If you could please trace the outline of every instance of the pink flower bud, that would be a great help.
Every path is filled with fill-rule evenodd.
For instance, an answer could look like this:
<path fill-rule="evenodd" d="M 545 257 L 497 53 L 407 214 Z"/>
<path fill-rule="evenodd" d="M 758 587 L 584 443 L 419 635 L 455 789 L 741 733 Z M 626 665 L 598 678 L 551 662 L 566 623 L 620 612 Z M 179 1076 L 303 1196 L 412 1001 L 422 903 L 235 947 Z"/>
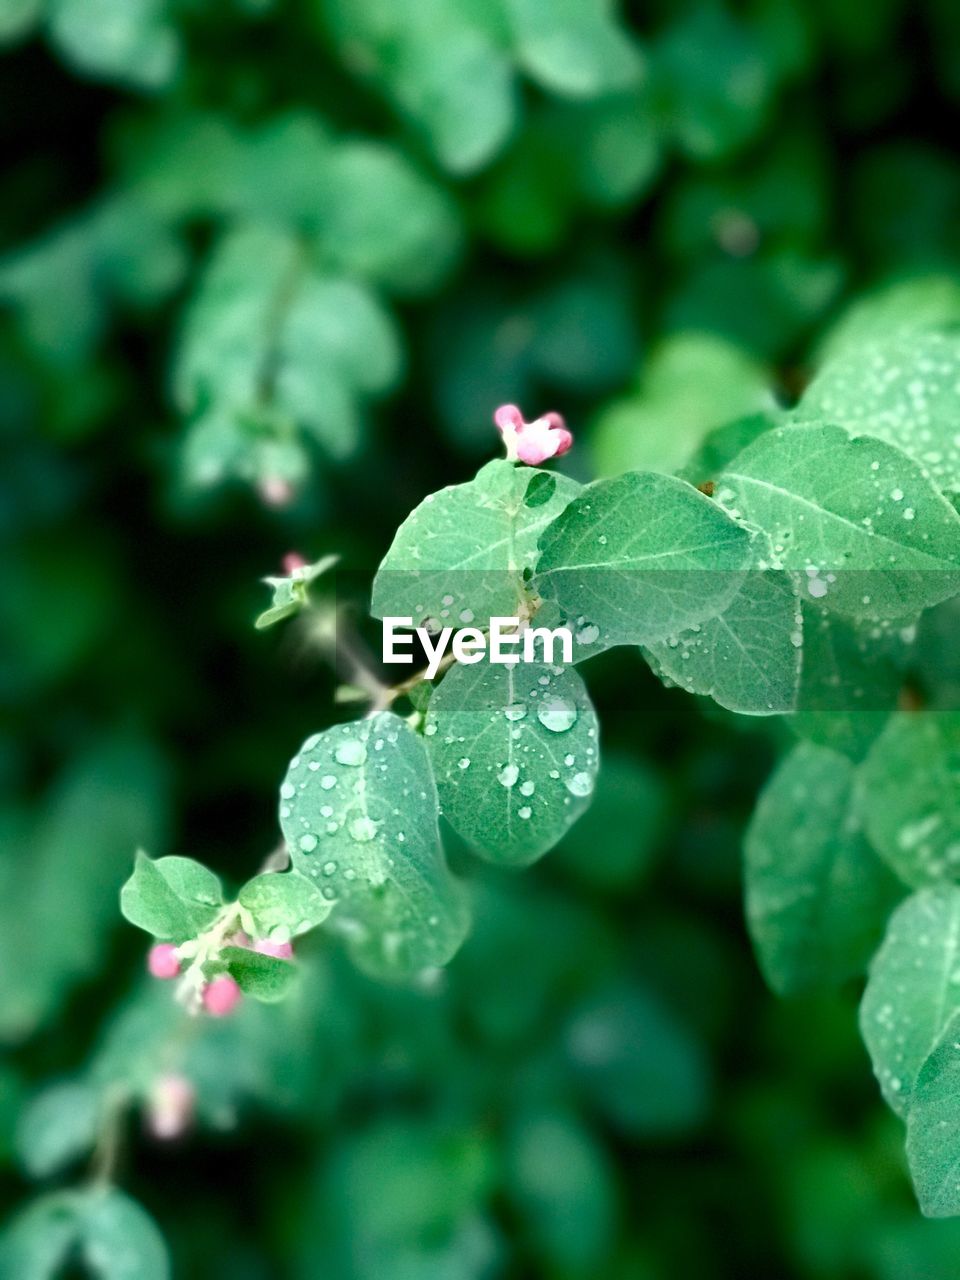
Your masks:
<path fill-rule="evenodd" d="M 272 941 L 268 939 L 259 939 L 254 943 L 253 950 L 262 954 L 282 959 L 291 959 L 294 953 L 291 943 L 287 942 L 281 943 Z"/>
<path fill-rule="evenodd" d="M 553 457 L 560 457 L 572 447 L 573 437 L 560 414 L 550 412 L 528 423 L 524 420 L 518 407 L 510 404 L 501 406 L 495 411 L 494 420 L 504 439 L 507 461 L 518 461 L 535 466 Z"/>
<path fill-rule="evenodd" d="M 305 568 L 308 562 L 302 555 L 296 552 L 289 552 L 283 557 L 282 564 L 283 571 L 286 576 L 292 576 L 297 570 Z"/>
<path fill-rule="evenodd" d="M 147 1100 L 146 1115 L 147 1128 L 154 1137 L 163 1140 L 170 1140 L 181 1136 L 189 1127 L 192 1122 L 196 1095 L 192 1083 L 184 1076 L 172 1073 L 158 1077 L 154 1082 Z"/>
<path fill-rule="evenodd" d="M 289 506 L 295 497 L 295 491 L 290 482 L 280 477 L 273 476 L 261 479 L 257 484 L 257 491 L 263 503 L 267 506 L 279 509 Z"/>
<path fill-rule="evenodd" d="M 153 977 L 164 980 L 176 977 L 182 971 L 176 946 L 170 943 L 158 943 L 151 948 L 147 957 L 147 967 L 149 972 Z"/>
<path fill-rule="evenodd" d="M 252 944 L 251 938 L 242 930 L 238 930 L 229 936 L 226 941 L 229 945 L 244 948 L 250 948 Z"/>
<path fill-rule="evenodd" d="M 212 979 L 203 989 L 202 1000 L 204 1007 L 211 1016 L 222 1017 L 229 1015 L 239 1002 L 241 998 L 241 990 L 233 977 L 227 974 L 221 974 Z"/>

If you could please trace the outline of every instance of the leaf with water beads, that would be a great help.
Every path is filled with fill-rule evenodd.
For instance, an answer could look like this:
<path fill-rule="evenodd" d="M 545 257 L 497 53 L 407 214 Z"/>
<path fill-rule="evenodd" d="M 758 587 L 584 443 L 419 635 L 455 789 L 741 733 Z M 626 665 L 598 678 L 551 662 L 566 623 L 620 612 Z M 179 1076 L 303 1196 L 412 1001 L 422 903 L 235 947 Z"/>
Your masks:
<path fill-rule="evenodd" d="M 795 708 L 799 684 L 803 641 L 802 618 L 795 575 L 773 570 L 754 570 L 747 575 L 738 593 L 721 615 L 642 650 L 657 675 L 693 693 L 710 696 L 723 707 L 742 714 L 769 715 L 788 713 Z"/>
<path fill-rule="evenodd" d="M 599 646 L 655 643 L 720 613 L 738 592 L 751 557 L 751 535 L 704 495 L 680 479 L 653 473 L 634 472 L 587 486 L 542 533 L 534 587 L 567 618 L 582 617 L 599 630 Z"/>
<path fill-rule="evenodd" d="M 960 1215 L 960 1015 L 956 1015 L 945 1028 L 938 1042 L 924 1062 L 917 1076 L 913 1097 L 907 1117 L 906 1147 L 911 1176 L 921 1209 L 925 1216 L 937 1218 Z"/>
<path fill-rule="evenodd" d="M 434 766 L 443 814 L 457 833 L 486 859 L 505 865 L 526 865 L 550 850 L 589 804 L 598 767 L 598 724 L 584 683 L 574 670 L 537 664 L 503 665 L 483 664 L 453 666 L 438 687 L 429 705 L 425 733 Z"/>
<path fill-rule="evenodd" d="M 371 610 L 374 616 L 411 616 L 416 626 L 431 619 L 435 625 L 472 625 L 484 629 L 492 616 L 516 616 L 526 597 L 523 575 L 536 564 L 538 537 L 581 487 L 565 476 L 496 460 L 484 466 L 472 481 L 430 494 L 403 522 L 374 580 Z"/>
<path fill-rule="evenodd" d="M 903 890 L 867 843 L 852 804 L 854 766 L 848 758 L 827 748 L 804 743 L 794 747 L 763 790 L 745 838 L 745 892 L 748 923 L 761 968 L 772 988 L 782 994 L 834 984 L 862 971 L 879 938 L 888 911 Z"/>
<path fill-rule="evenodd" d="M 797 409 L 797 415 L 837 423 L 855 435 L 866 435 L 890 442 L 921 464 L 941 489 L 960 493 L 960 336 L 931 332 L 906 334 L 847 348 L 824 366 L 807 389 Z"/>
<path fill-rule="evenodd" d="M 915 712 L 894 716 L 877 739 L 861 768 L 859 780 L 859 805 L 868 834 L 885 861 L 904 882 L 917 886 L 944 880 L 960 880 L 960 712 Z"/>
<path fill-rule="evenodd" d="M 852 438 L 844 429 L 830 425 L 809 424 L 776 428 L 764 434 L 733 460 L 716 485 L 716 500 L 734 517 L 762 530 L 769 537 L 774 558 L 771 566 L 806 574 L 804 596 L 850 617 L 886 620 L 906 619 L 960 589 L 960 516 L 936 489 L 919 465 L 888 443 L 868 438 Z"/>
<path fill-rule="evenodd" d="M 469 922 L 463 889 L 447 869 L 440 843 L 436 787 L 424 743 L 399 716 L 383 711 L 364 720 L 331 728 L 308 739 L 291 762 L 281 790 L 280 821 L 296 872 L 311 879 L 334 906 L 327 927 L 342 934 L 357 965 L 376 977 L 397 979 L 410 976 L 423 968 L 447 963 L 462 942 Z"/>
<path fill-rule="evenodd" d="M 890 920 L 885 938 L 873 960 L 860 1008 L 860 1029 L 886 1101 L 897 1114 L 906 1114 L 910 1108 L 914 1083 L 919 1069 L 953 1017 L 960 1013 L 960 888 L 954 885 L 941 885 L 916 891 L 897 908 Z"/>

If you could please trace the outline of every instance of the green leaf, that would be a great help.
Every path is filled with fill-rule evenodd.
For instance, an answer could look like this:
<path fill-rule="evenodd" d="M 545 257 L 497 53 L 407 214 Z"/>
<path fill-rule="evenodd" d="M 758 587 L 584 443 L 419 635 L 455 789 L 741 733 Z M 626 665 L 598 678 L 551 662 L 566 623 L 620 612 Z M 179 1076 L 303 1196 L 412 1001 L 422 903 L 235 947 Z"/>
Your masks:
<path fill-rule="evenodd" d="M 383 711 L 360 722 L 338 726 L 309 738 L 291 764 L 281 790 L 280 822 L 296 871 L 318 882 L 325 897 L 335 904 L 328 926 L 342 934 L 356 963 L 376 977 L 395 978 L 410 976 L 425 967 L 446 964 L 467 932 L 468 915 L 461 887 L 447 869 L 440 844 L 436 787 L 424 742 L 396 715 Z"/>
<path fill-rule="evenodd" d="M 607 5 L 598 0 L 507 0 L 506 6 L 521 66 L 547 90 L 576 97 L 590 97 L 627 88 L 639 81 L 644 69 L 644 62 L 638 47 L 615 22 Z"/>
<path fill-rule="evenodd" d="M 803 661 L 796 710 L 787 723 L 797 735 L 841 751 L 856 760 L 862 759 L 898 704 L 916 631 L 915 625 L 852 621 L 808 601 L 803 606 Z"/>
<path fill-rule="evenodd" d="M 92 1280 L 170 1280 L 170 1267 L 165 1243 L 153 1221 L 138 1204 L 117 1190 L 96 1186 L 84 1191 L 59 1192 L 36 1201 L 14 1219 L 0 1239 L 0 1275 L 18 1280 L 56 1280 L 68 1256 L 74 1254 Z"/>
<path fill-rule="evenodd" d="M 693 158 L 706 161 L 720 158 L 742 146 L 761 126 L 773 88 L 771 68 L 753 32 L 743 22 L 712 4 L 685 10 L 660 38 L 653 50 L 653 70 L 663 102 L 663 110 L 682 148 Z"/>
<path fill-rule="evenodd" d="M 164 1240 L 155 1223 L 135 1201 L 115 1189 L 95 1187 L 78 1198 L 78 1218 L 80 1253 L 94 1280 L 170 1280 L 170 1264 Z"/>
<path fill-rule="evenodd" d="M 918 1072 L 907 1119 L 906 1147 L 911 1176 L 923 1215 L 933 1218 L 960 1216 L 960 1016 L 955 1016 L 945 1028 L 940 1039 Z"/>
<path fill-rule="evenodd" d="M 70 765 L 43 796 L 37 821 L 24 824 L 9 821 L 0 827 L 0 974 L 0 1039 L 15 1043 L 35 1033 L 59 1008 L 77 982 L 101 972 L 119 919 L 117 896 L 129 870 L 131 852 L 142 839 L 165 841 L 167 795 L 165 770 L 151 746 L 122 733 L 97 744 Z"/>
<path fill-rule="evenodd" d="M 652 473 L 631 473 L 587 486 L 543 533 L 540 540 L 541 553 L 534 585 L 546 599 L 554 599 L 564 616 L 598 631 L 601 645 L 653 643 L 693 626 L 723 611 L 738 591 L 751 556 L 749 534 L 709 499 L 681 480 Z"/>
<path fill-rule="evenodd" d="M 299 976 L 297 966 L 291 961 L 263 954 L 246 947 L 224 947 L 220 953 L 220 958 L 227 966 L 230 974 L 244 993 L 262 1002 L 273 1003 L 283 999 Z"/>
<path fill-rule="evenodd" d="M 169 83 L 176 73 L 180 57 L 179 35 L 170 20 L 171 15 L 167 0 L 50 0 L 50 37 L 66 60 L 84 73 L 145 89 L 156 89 Z"/>
<path fill-rule="evenodd" d="M 819 345 L 819 363 L 872 342 L 888 340 L 894 335 L 902 337 L 930 331 L 954 329 L 960 326 L 960 283 L 953 274 L 921 274 L 892 281 L 856 300 L 842 312 L 839 318 L 829 329 Z"/>
<path fill-rule="evenodd" d="M 865 435 L 887 441 L 920 463 L 940 489 L 960 493 L 960 337 L 938 333 L 912 333 L 846 349 L 823 367 L 800 400 L 796 413 L 800 419 L 813 418 L 842 425 L 855 436 Z"/>
<path fill-rule="evenodd" d="M 710 1087 L 708 1066 L 700 1045 L 672 1012 L 644 990 L 633 986 L 604 990 L 591 997 L 576 1011 L 565 1031 L 564 1046 L 576 1081 L 592 1104 L 630 1139 L 660 1137 L 681 1134 L 697 1124 L 706 1110 Z"/>
<path fill-rule="evenodd" d="M 615 893 L 630 890 L 642 883 L 652 864 L 664 836 L 669 808 L 669 793 L 665 779 L 646 762 L 629 752 L 605 749 L 590 807 L 563 838 L 554 856 L 571 878 L 591 889 Z"/>
<path fill-rule="evenodd" d="M 7 43 L 22 38 L 38 23 L 46 0 L 0 0 L 0 42 Z"/>
<path fill-rule="evenodd" d="M 425 0 L 416 6 L 396 6 L 392 0 L 320 0 L 325 21 L 345 61 L 371 81 L 389 99 L 398 113 L 424 134 L 434 154 L 443 166 L 457 174 L 471 173 L 488 163 L 502 146 L 513 127 L 517 105 L 512 66 L 500 46 L 498 12 L 486 6 L 465 6 L 458 0 Z"/>
<path fill-rule="evenodd" d="M 122 913 L 128 921 L 159 939 L 179 943 L 195 938 L 212 924 L 223 902 L 221 885 L 217 877 L 205 867 L 190 858 L 171 856 L 152 860 L 140 850 L 137 854 L 133 873 L 121 890 L 120 905 Z"/>
<path fill-rule="evenodd" d="M 936 490 L 919 466 L 890 444 L 866 438 L 854 439 L 840 427 L 810 424 L 773 428 L 733 460 L 716 485 L 716 498 L 728 512 L 766 532 L 773 547 L 772 565 L 808 575 L 802 597 L 822 600 L 824 606 L 853 617 L 900 620 L 948 597 L 960 588 L 960 516 Z"/>
<path fill-rule="evenodd" d="M 912 1103 L 914 1083 L 921 1066 L 953 1017 L 960 1012 L 960 888 L 950 884 L 918 890 L 901 904 L 891 918 L 883 944 L 871 962 L 869 978 L 860 1008 L 860 1029 L 886 1101 L 897 1114 L 906 1115 Z"/>
<path fill-rule="evenodd" d="M 101 1110 L 99 1093 L 88 1084 L 80 1081 L 67 1081 L 47 1088 L 35 1096 L 21 1113 L 16 1134 L 16 1145 L 21 1163 L 32 1178 L 46 1178 L 90 1151 L 96 1142 Z"/>
<path fill-rule="evenodd" d="M 712 697 L 719 705 L 741 714 L 764 715 L 787 713 L 796 707 L 801 670 L 802 620 L 796 576 L 779 571 L 754 570 L 748 573 L 739 591 L 721 614 L 664 641 L 642 649 L 656 674 L 690 692 Z"/>
<path fill-rule="evenodd" d="M 456 207 L 443 189 L 420 174 L 400 152 L 377 143 L 355 142 L 335 147 L 324 170 L 330 187 L 322 208 L 320 237 L 326 256 L 335 268 L 405 294 L 419 294 L 435 289 L 449 273 L 462 249 L 462 233 Z"/>
<path fill-rule="evenodd" d="M 717 334 L 689 332 L 668 335 L 653 352 L 642 370 L 634 391 L 604 409 L 598 420 L 592 443 L 599 473 L 610 475 L 633 469 L 647 469 L 672 473 L 684 466 L 712 430 L 730 420 L 773 408 L 769 373 L 752 356 Z"/>
<path fill-rule="evenodd" d="M 331 910 L 331 904 L 311 881 L 296 872 L 280 873 L 273 872 L 256 876 L 242 887 L 237 898 L 240 905 L 250 918 L 250 930 L 256 937 L 269 937 L 279 930 L 285 934 L 284 941 L 308 931 L 324 921 Z"/>
<path fill-rule="evenodd" d="M 600 1275 L 613 1243 L 618 1214 L 616 1185 L 613 1164 L 592 1129 L 581 1123 L 574 1113 L 542 1109 L 532 1104 L 516 1120 L 506 1135 L 506 1190 L 542 1261 L 559 1274 Z"/>
<path fill-rule="evenodd" d="M 298 613 L 310 604 L 309 585 L 339 562 L 339 555 L 328 555 L 313 563 L 296 568 L 289 574 L 282 577 L 270 577 L 263 580 L 274 589 L 271 606 L 257 617 L 254 625 L 259 631 Z"/>
<path fill-rule="evenodd" d="M 456 832 L 474 849 L 489 860 L 502 865 L 527 865 L 548 851 L 589 804 L 599 764 L 597 719 L 585 686 L 575 670 L 538 664 L 498 665 L 485 662 L 473 665 L 456 665 L 449 670 L 430 701 L 424 730 L 435 770 L 442 812 Z"/>
<path fill-rule="evenodd" d="M 0 1236 L 0 1275 L 11 1280 L 56 1280 L 76 1239 L 76 1227 L 74 1207 L 75 1196 L 68 1192 L 57 1192 L 34 1201 L 12 1218 Z"/>
<path fill-rule="evenodd" d="M 536 564 L 538 536 L 579 490 L 578 484 L 564 476 L 497 460 L 484 465 L 473 481 L 440 490 L 423 501 L 401 525 L 374 581 L 371 610 L 375 617 L 412 617 L 416 626 L 431 618 L 441 625 L 467 622 L 484 629 L 492 616 L 514 617 L 527 597 L 522 574 Z"/>
<path fill-rule="evenodd" d="M 367 399 L 389 389 L 399 377 L 401 358 L 395 326 L 374 295 L 359 281 L 320 274 L 301 237 L 271 227 L 245 226 L 228 234 L 217 247 L 188 310 L 174 372 L 174 392 L 181 410 L 196 420 L 187 446 L 191 480 L 209 486 L 232 474 L 247 480 L 302 479 L 300 458 L 306 439 L 313 439 L 335 459 L 350 456 L 359 446 L 362 430 L 362 409 Z M 284 469 L 279 461 L 297 450 Z"/>
<path fill-rule="evenodd" d="M 786 757 L 762 792 L 745 837 L 745 888 L 748 925 L 761 967 L 770 986 L 781 995 L 837 984 L 863 970 L 880 937 L 889 911 L 902 890 L 866 841 L 852 805 L 854 765 L 835 750 L 801 743 Z"/>
<path fill-rule="evenodd" d="M 889 866 L 906 883 L 917 886 L 942 880 L 960 880 L 960 712 L 904 712 L 892 718 L 875 742 L 860 770 L 858 804 L 867 833 Z"/>

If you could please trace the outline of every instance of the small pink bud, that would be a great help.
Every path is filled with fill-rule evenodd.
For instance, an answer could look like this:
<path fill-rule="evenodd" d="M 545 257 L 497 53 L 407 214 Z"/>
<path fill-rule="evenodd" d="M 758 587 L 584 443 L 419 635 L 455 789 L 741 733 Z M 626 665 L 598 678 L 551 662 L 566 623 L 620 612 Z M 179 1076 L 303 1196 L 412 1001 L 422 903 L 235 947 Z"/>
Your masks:
<path fill-rule="evenodd" d="M 282 959 L 293 959 L 293 948 L 291 943 L 287 942 L 280 943 L 265 939 L 259 939 L 254 943 L 253 950 L 259 953 Z"/>
<path fill-rule="evenodd" d="M 286 576 L 291 576 L 298 570 L 305 568 L 309 562 L 300 554 L 296 552 L 289 552 L 283 557 L 282 564 L 283 571 Z"/>
<path fill-rule="evenodd" d="M 251 938 L 242 930 L 238 930 L 228 937 L 227 941 L 228 945 L 244 948 L 250 948 L 252 944 Z"/>
<path fill-rule="evenodd" d="M 553 457 L 560 457 L 572 447 L 573 437 L 560 414 L 550 412 L 530 422 L 525 422 L 519 409 L 514 405 L 502 405 L 494 412 L 494 421 L 501 433 L 506 449 L 507 461 L 518 461 L 535 466 Z"/>
<path fill-rule="evenodd" d="M 269 476 L 260 480 L 257 484 L 258 494 L 265 505 L 275 508 L 283 508 L 289 506 L 293 500 L 295 495 L 294 489 L 290 482 L 280 477 Z"/>
<path fill-rule="evenodd" d="M 221 974 L 211 980 L 206 986 L 203 991 L 202 999 L 204 1007 L 211 1016 L 222 1017 L 229 1015 L 241 999 L 241 990 L 233 977 L 227 974 Z"/>
<path fill-rule="evenodd" d="M 170 1073 L 157 1078 L 154 1082 L 147 1100 L 146 1118 L 148 1131 L 157 1139 L 170 1140 L 179 1137 L 189 1128 L 193 1118 L 196 1094 L 192 1083 L 182 1075 Z"/>
<path fill-rule="evenodd" d="M 147 967 L 149 972 L 153 977 L 164 980 L 176 977 L 181 971 L 180 962 L 176 946 L 170 943 L 158 943 L 151 948 L 147 957 Z"/>

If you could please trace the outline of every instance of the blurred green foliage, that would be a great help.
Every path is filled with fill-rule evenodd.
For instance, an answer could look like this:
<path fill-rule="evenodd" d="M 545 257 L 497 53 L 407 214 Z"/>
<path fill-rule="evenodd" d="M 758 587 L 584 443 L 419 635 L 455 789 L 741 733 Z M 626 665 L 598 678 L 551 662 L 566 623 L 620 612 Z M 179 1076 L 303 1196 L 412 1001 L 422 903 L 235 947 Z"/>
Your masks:
<path fill-rule="evenodd" d="M 369 575 L 414 503 L 492 451 L 491 409 L 503 400 L 565 412 L 579 440 L 568 467 L 580 479 L 642 465 L 705 478 L 800 394 L 819 358 L 869 338 L 960 323 L 959 12 L 943 0 L 604 3 L 578 0 L 0 0 L 5 148 L 0 258 L 0 704 L 0 1194 L 11 1211 L 47 1191 L 11 1229 L 3 1262 L 12 1280 L 67 1274 L 163 1276 L 159 1223 L 177 1276 L 367 1280 L 778 1275 L 844 1280 L 954 1277 L 960 1225 L 920 1220 L 905 1176 L 900 1123 L 882 1111 L 852 1017 L 859 986 L 779 1003 L 763 988 L 745 940 L 738 871 L 744 823 L 786 730 L 741 721 L 660 686 L 634 657 L 608 654 L 590 665 L 607 753 L 593 808 L 544 862 L 522 876 L 469 866 L 474 930 L 451 966 L 410 989 L 379 985 L 357 973 L 325 938 L 310 936 L 295 998 L 217 1023 L 191 1021 L 142 978 L 142 942 L 121 924 L 116 901 L 136 847 L 197 855 L 237 885 L 276 843 L 274 793 L 296 744 L 334 719 L 333 682 L 302 633 L 278 641 L 251 628 L 284 551 L 341 552 L 347 567 Z M 196 1090 L 196 1129 L 166 1146 L 142 1130 L 171 1074 Z M 90 1150 L 117 1140 L 125 1196 L 80 1181 Z M 920 638 L 932 668 L 956 672 L 955 629 L 939 612 Z M 810 734 L 857 755 L 861 725 L 829 721 Z M 711 426 L 742 413 L 735 440 L 703 437 Z"/>

